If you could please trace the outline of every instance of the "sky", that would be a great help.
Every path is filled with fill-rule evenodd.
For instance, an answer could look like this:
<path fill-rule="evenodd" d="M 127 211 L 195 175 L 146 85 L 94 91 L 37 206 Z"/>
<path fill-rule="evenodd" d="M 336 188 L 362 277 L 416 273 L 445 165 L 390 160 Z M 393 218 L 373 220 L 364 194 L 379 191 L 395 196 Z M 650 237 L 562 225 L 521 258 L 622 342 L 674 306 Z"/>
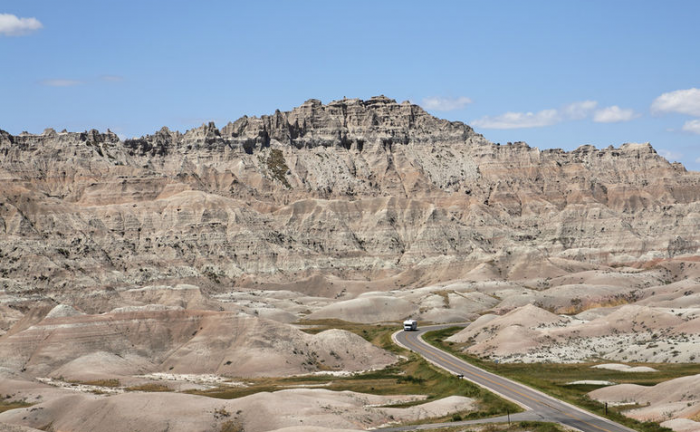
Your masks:
<path fill-rule="evenodd" d="M 327 103 L 344 97 L 365 99 L 382 94 L 399 101 L 410 100 L 438 117 L 466 123 L 493 142 L 526 141 L 531 147 L 574 149 L 587 143 L 602 148 L 627 142 L 650 142 L 660 154 L 697 172 L 700 165 L 700 1 L 605 0 L 529 1 L 265 1 L 1 0 L 0 9 L 0 128 L 11 133 L 41 133 L 47 126 L 59 130 L 111 129 L 122 137 L 142 136 L 166 126 L 183 131 L 213 120 L 219 127 L 244 115 L 262 115 L 290 109 L 313 97 Z"/>

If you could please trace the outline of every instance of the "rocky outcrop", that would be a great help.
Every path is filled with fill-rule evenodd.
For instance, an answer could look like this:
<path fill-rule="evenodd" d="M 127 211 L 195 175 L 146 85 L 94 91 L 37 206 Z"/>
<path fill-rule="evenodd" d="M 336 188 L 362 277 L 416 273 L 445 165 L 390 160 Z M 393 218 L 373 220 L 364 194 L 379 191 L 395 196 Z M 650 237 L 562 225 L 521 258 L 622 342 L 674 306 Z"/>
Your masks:
<path fill-rule="evenodd" d="M 356 280 L 394 278 L 391 286 L 426 284 L 463 275 L 480 265 L 487 265 L 495 277 L 506 278 L 527 275 L 534 263 L 568 262 L 637 265 L 696 253 L 700 244 L 700 176 L 660 157 L 649 144 L 630 144 L 602 149 L 587 145 L 570 152 L 532 148 L 524 143 L 492 144 L 463 123 L 437 119 L 409 102 L 398 103 L 382 96 L 367 100 L 345 99 L 325 104 L 313 99 L 290 111 L 259 117 L 244 117 L 219 129 L 212 123 L 181 133 L 164 128 L 150 136 L 122 141 L 112 132 L 57 132 L 49 129 L 40 135 L 0 133 L 0 291 L 21 299 L 172 281 L 183 281 L 209 287 L 297 280 L 319 275 Z M 327 295 L 336 296 L 343 288 L 336 284 Z"/>

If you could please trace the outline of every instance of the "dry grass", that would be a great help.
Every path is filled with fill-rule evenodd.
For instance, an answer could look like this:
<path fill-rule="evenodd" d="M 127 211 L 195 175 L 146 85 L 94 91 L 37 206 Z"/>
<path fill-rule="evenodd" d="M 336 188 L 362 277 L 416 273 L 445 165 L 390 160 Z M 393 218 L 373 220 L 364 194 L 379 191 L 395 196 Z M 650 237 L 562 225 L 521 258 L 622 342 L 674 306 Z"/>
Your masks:
<path fill-rule="evenodd" d="M 21 408 L 25 408 L 34 405 L 23 400 L 21 401 L 0 401 L 0 413 L 11 410 Z"/>
<path fill-rule="evenodd" d="M 102 379 L 104 380 L 82 381 L 66 381 L 68 382 L 76 384 L 95 386 L 102 387 L 117 388 L 121 385 L 119 379 Z"/>
<path fill-rule="evenodd" d="M 599 299 L 595 301 L 591 300 L 582 300 L 578 298 L 571 299 L 571 304 L 572 305 L 558 308 L 554 311 L 558 314 L 575 315 L 590 309 L 615 307 L 630 304 L 631 304 L 636 300 L 633 296 L 618 295 L 613 297 L 604 299 Z"/>
<path fill-rule="evenodd" d="M 145 384 L 129 387 L 124 390 L 128 391 L 132 391 L 153 392 L 169 392 L 173 391 L 171 388 L 162 384 L 152 383 Z"/>
<path fill-rule="evenodd" d="M 224 422 L 221 427 L 220 432 L 242 432 L 245 430 L 244 429 L 240 422 L 236 420 L 229 420 L 225 422 Z"/>

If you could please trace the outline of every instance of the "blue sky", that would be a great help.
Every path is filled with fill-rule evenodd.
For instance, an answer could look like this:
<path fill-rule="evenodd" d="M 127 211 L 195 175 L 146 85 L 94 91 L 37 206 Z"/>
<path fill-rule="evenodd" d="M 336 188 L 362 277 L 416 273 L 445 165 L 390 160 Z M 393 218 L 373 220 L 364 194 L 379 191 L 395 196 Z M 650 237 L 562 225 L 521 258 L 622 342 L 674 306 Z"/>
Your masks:
<path fill-rule="evenodd" d="M 535 147 L 573 149 L 586 143 L 602 147 L 630 142 L 651 142 L 658 152 L 697 171 L 700 165 L 700 1 L 456 1 L 452 2 L 372 1 L 334 2 L 308 1 L 106 1 L 4 0 L 0 5 L 0 128 L 15 134 L 25 130 L 38 134 L 46 127 L 71 130 L 110 129 L 128 138 L 154 132 L 164 125 L 183 131 L 211 120 L 221 126 L 243 115 L 272 114 L 275 109 L 288 110 L 313 97 L 326 102 L 347 96 L 365 98 L 381 94 L 400 100 L 412 100 L 439 117 L 466 122 L 493 142 L 524 141 Z"/>

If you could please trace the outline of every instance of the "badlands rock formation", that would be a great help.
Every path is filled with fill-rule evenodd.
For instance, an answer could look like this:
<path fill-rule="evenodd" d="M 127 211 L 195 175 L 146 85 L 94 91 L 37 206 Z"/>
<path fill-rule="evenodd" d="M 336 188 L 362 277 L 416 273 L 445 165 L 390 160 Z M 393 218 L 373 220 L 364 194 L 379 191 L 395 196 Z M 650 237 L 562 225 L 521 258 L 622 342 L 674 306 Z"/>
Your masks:
<path fill-rule="evenodd" d="M 378 96 L 369 100 L 345 99 L 325 104 L 313 99 L 290 111 L 257 118 L 244 117 L 219 129 L 213 123 L 182 133 L 162 129 L 152 135 L 121 141 L 113 132 L 58 132 L 48 129 L 39 135 L 0 133 L 0 288 L 5 294 L 27 299 L 48 295 L 60 296 L 128 286 L 188 281 L 203 286 L 291 283 L 317 275 L 355 281 L 390 279 L 387 283 L 353 284 L 354 291 L 422 285 L 460 277 L 484 263 L 496 277 L 536 277 L 543 267 L 559 276 L 568 270 L 555 260 L 578 263 L 641 265 L 698 252 L 700 175 L 666 161 L 648 144 L 629 144 L 601 149 L 586 145 L 570 152 L 532 148 L 524 143 L 493 145 L 465 124 L 436 119 L 415 105 Z M 340 283 L 317 294 L 333 298 L 344 287 Z"/>

